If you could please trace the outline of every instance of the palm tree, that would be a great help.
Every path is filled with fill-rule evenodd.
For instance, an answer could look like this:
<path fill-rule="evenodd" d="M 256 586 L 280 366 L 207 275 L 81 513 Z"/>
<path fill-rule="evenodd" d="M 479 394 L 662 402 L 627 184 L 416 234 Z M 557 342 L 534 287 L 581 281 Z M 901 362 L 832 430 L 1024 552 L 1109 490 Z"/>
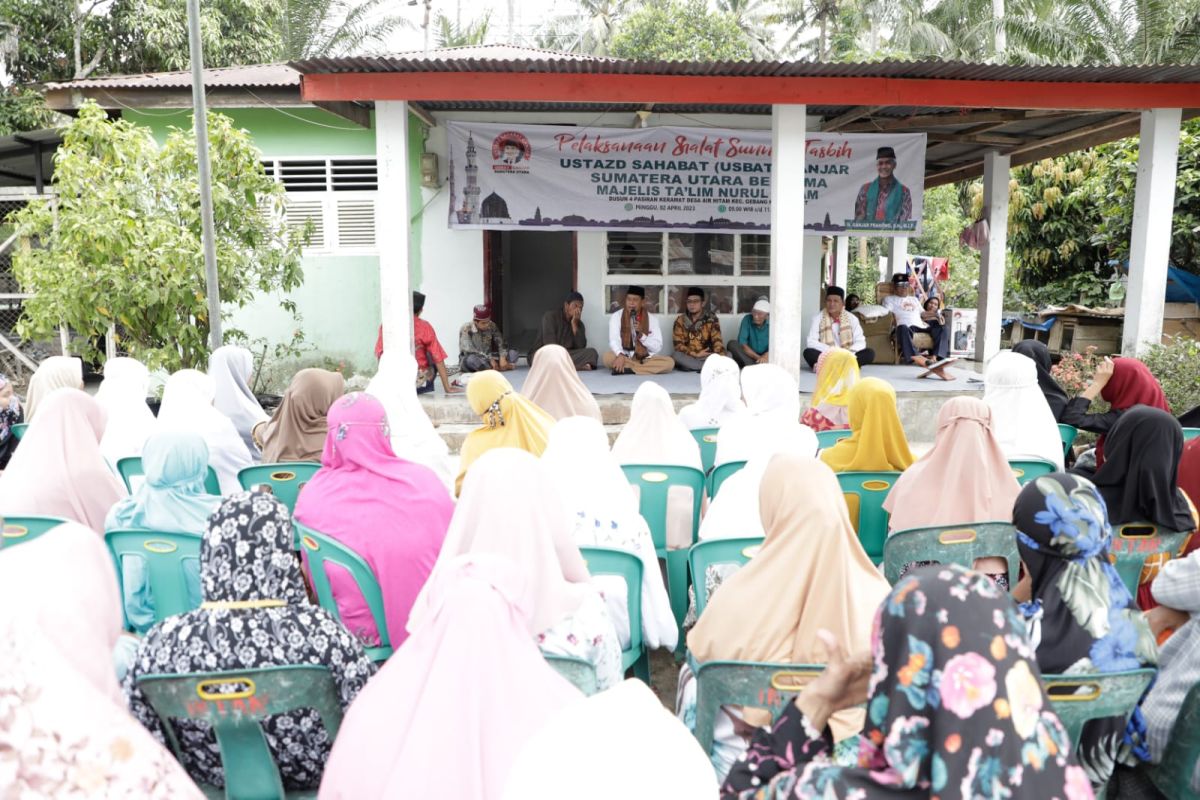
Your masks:
<path fill-rule="evenodd" d="M 398 15 L 383 13 L 388 5 L 387 0 L 285 0 L 280 23 L 284 58 L 297 59 L 365 53 L 383 47 L 392 33 L 399 28 L 409 26 L 409 22 Z"/>
<path fill-rule="evenodd" d="M 483 16 L 464 25 L 459 25 L 442 13 L 438 14 L 435 21 L 435 42 L 439 48 L 460 47 L 484 44 L 489 32 L 491 12 L 487 11 Z"/>
<path fill-rule="evenodd" d="M 540 47 L 568 52 L 604 56 L 608 55 L 611 42 L 620 21 L 630 9 L 632 0 L 576 0 L 579 13 L 563 15 L 550 20 L 535 37 Z"/>
<path fill-rule="evenodd" d="M 744 32 L 756 58 L 768 58 L 775 55 L 775 33 L 770 23 L 771 15 L 767 8 L 767 0 L 717 0 L 717 9 L 730 15 Z"/>

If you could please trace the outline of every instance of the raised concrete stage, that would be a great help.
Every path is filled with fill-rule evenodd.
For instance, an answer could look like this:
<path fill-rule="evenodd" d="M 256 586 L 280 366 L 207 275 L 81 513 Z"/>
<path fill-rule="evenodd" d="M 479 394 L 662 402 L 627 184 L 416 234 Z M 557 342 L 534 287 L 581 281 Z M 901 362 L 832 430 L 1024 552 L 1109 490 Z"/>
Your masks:
<path fill-rule="evenodd" d="M 863 376 L 885 378 L 897 388 L 898 410 L 909 441 L 915 445 L 929 445 L 935 437 L 937 413 L 943 403 L 951 397 L 963 394 L 982 396 L 983 386 L 981 381 L 970 380 L 971 376 L 979 377 L 973 362 L 967 362 L 954 372 L 958 380 L 948 383 L 933 379 L 916 380 L 917 368 L 894 366 L 870 366 L 863 370 Z M 657 381 L 671 392 L 676 410 L 695 401 L 699 388 L 699 374 L 676 372 L 663 376 L 613 376 L 607 371 L 580 373 L 582 380 L 595 395 L 611 442 L 628 420 L 633 393 L 643 381 Z M 453 453 L 457 453 L 464 437 L 481 423 L 471 409 L 464 395 L 443 396 L 440 387 L 434 393 L 420 396 L 424 408 Z M 806 369 L 801 378 L 801 408 L 808 408 L 816 377 Z M 529 370 L 522 368 L 506 374 L 518 392 Z"/>

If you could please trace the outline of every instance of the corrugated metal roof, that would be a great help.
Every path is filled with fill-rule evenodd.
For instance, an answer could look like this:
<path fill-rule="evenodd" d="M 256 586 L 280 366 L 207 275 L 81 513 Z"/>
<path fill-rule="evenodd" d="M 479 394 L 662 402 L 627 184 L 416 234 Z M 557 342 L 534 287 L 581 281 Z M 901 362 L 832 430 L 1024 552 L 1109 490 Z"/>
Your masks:
<path fill-rule="evenodd" d="M 292 67 L 286 64 L 272 64 L 205 69 L 203 75 L 206 88 L 267 87 L 298 87 L 300 82 L 299 73 Z M 46 90 L 103 88 L 114 89 L 179 89 L 190 88 L 192 84 L 190 71 L 167 72 L 118 75 L 49 83 L 45 85 Z"/>
<path fill-rule="evenodd" d="M 906 79 L 934 78 L 947 80 L 1038 81 L 1094 83 L 1200 83 L 1200 65 L 1153 65 L 1131 66 L 1095 65 L 994 65 L 934 60 L 892 60 L 858 63 L 826 63 L 806 61 L 723 61 L 707 62 L 619 60 L 508 46 L 488 46 L 434 50 L 427 53 L 401 53 L 390 55 L 308 59 L 288 62 L 302 73 L 455 72 L 637 74 L 731 77 L 872 77 Z"/>

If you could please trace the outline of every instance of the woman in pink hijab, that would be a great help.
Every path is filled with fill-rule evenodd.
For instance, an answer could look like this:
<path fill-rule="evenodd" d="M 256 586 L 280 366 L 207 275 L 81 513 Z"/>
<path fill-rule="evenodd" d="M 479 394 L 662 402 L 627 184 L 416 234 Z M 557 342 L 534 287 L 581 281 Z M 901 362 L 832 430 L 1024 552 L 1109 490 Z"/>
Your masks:
<path fill-rule="evenodd" d="M 328 411 L 328 430 L 319 470 L 301 491 L 293 516 L 298 522 L 333 538 L 363 557 L 373 569 L 382 589 L 391 645 L 398 649 L 407 636 L 405 626 L 411 608 L 436 561 L 453 512 L 453 504 L 444 484 L 430 468 L 394 456 L 387 419 L 382 403 L 368 394 L 355 392 L 338 399 Z M 343 624 L 362 642 L 379 643 L 378 633 L 368 607 L 348 573 L 332 564 L 328 569 L 331 587 Z"/>
<path fill-rule="evenodd" d="M 105 431 L 107 415 L 101 406 L 85 392 L 72 388 L 58 388 L 42 399 L 36 424 L 31 426 L 0 478 L 0 516 L 52 516 L 78 522 L 103 535 L 106 513 L 127 492 L 107 464 L 100 450 L 100 442 Z"/>
<path fill-rule="evenodd" d="M 372 800 L 376 798 L 470 798 L 474 800 L 500 800 L 514 759 L 525 743 L 556 713 L 584 696 L 546 663 L 533 638 L 538 629 L 534 616 L 536 587 L 522 566 L 498 554 L 472 553 L 443 561 L 408 622 L 411 636 L 358 695 L 345 716 L 324 771 L 319 796 L 322 800 Z"/>

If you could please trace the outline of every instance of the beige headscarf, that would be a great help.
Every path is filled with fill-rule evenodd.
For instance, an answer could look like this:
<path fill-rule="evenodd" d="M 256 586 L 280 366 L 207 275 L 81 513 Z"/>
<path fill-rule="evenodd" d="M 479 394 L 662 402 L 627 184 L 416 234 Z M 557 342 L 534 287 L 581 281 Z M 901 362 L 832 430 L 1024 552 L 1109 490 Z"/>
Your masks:
<path fill-rule="evenodd" d="M 782 453 L 771 460 L 760 484 L 760 512 L 766 539 L 758 555 L 720 586 L 688 637 L 688 646 L 698 662 L 733 660 L 765 662 L 823 663 L 828 656 L 816 633 L 821 627 L 831 631 L 850 654 L 869 648 L 874 613 L 891 588 L 859 544 L 834 472 L 815 458 Z M 859 732 L 865 719 L 861 708 L 837 713 L 830 721 L 837 741 Z M 746 720 L 759 725 L 770 721 L 756 714 L 746 714 Z"/>
<path fill-rule="evenodd" d="M 61 356 L 52 356 L 43 361 L 30 379 L 28 390 L 24 406 L 26 423 L 32 421 L 37 408 L 50 393 L 59 388 L 71 388 L 83 390 L 84 386 L 81 360 L 75 357 Z"/>
<path fill-rule="evenodd" d="M 125 488 L 106 463 L 100 451 L 100 442 L 106 426 L 106 414 L 94 399 L 82 391 L 72 388 L 60 388 L 43 399 L 37 424 L 32 425 L 0 478 L 0 516 L 52 516 L 76 521 L 102 534 L 106 515 L 113 504 L 126 495 Z"/>
<path fill-rule="evenodd" d="M 66 523 L 32 542 L 0 552 L 0 606 L 13 612 L 0 615 L 0 664 L 4 664 L 4 679 L 0 684 L 0 751 L 5 752 L 5 787 L 13 797 L 128 797 L 197 800 L 203 797 L 178 763 L 128 711 L 112 667 L 112 652 L 121 631 L 121 613 L 116 578 L 108 553 L 96 534 L 77 524 Z"/>
<path fill-rule="evenodd" d="M 547 344 L 535 353 L 531 369 L 522 389 L 522 394 L 557 420 L 575 416 L 587 416 L 603 422 L 598 404 L 579 377 L 572 360 L 566 349 L 557 344 Z"/>
<path fill-rule="evenodd" d="M 345 380 L 340 373 L 309 367 L 296 373 L 286 391 L 280 405 L 265 426 L 261 436 L 264 443 L 262 461 L 266 463 L 293 461 L 319 461 L 323 450 L 327 431 L 326 416 L 333 403 L 345 393 Z"/>

